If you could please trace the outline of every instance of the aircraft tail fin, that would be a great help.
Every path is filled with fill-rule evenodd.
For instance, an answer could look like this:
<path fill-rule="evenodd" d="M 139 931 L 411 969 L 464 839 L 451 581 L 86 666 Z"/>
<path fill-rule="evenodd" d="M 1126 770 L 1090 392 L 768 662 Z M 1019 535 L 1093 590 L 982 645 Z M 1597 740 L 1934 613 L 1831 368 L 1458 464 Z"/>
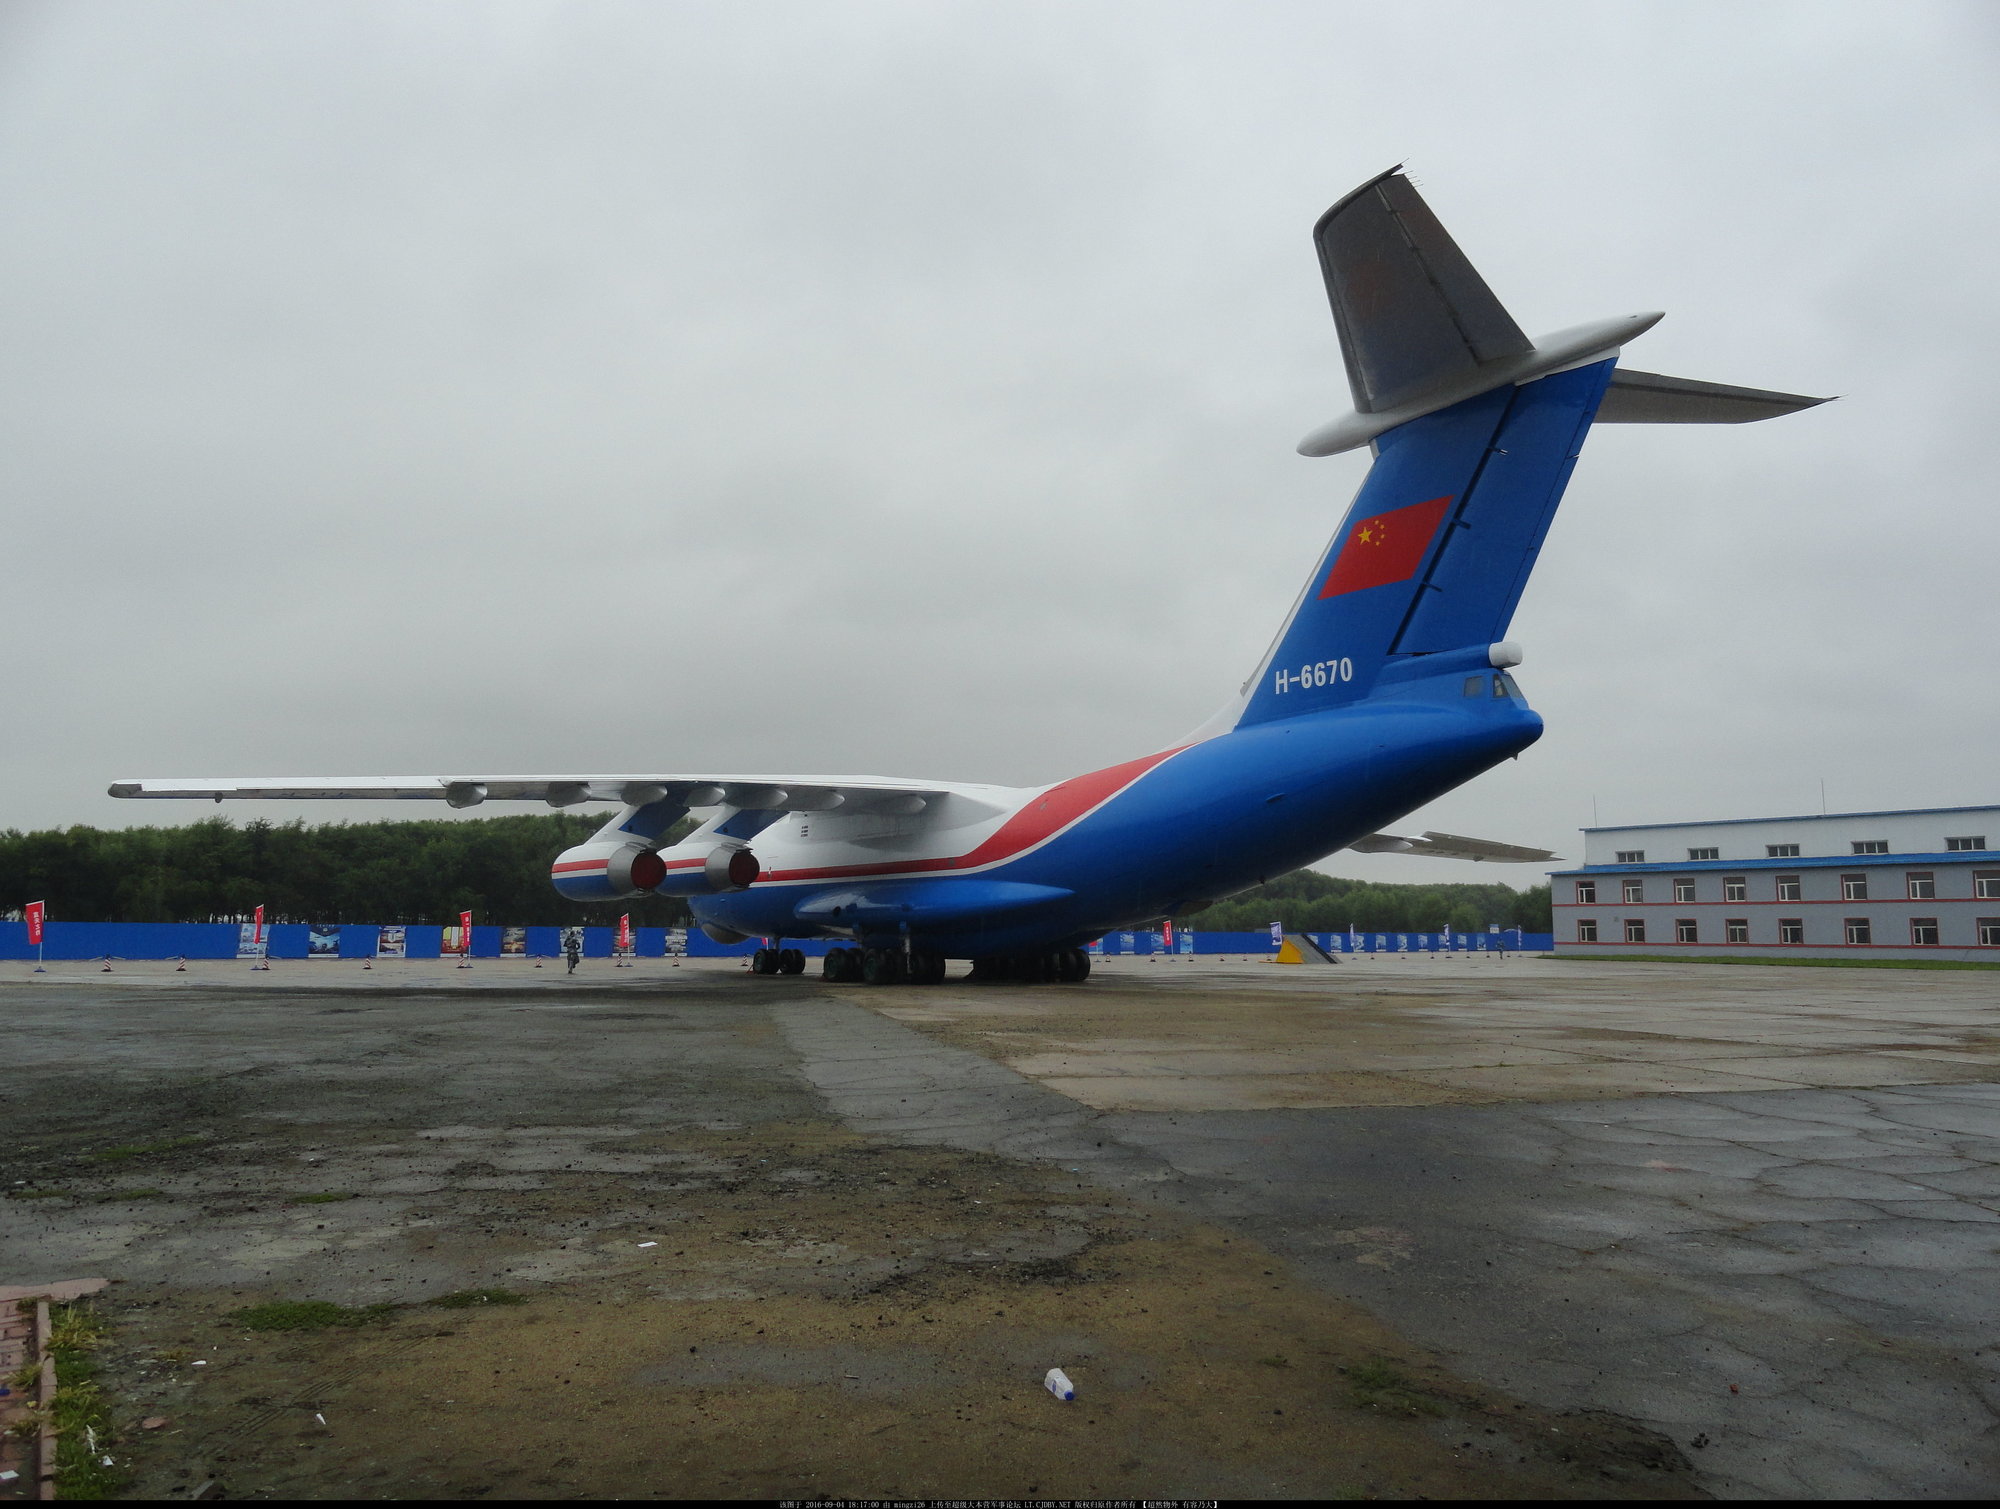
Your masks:
<path fill-rule="evenodd" d="M 1489 646 L 1503 639 L 1592 421 L 1621 423 L 1743 422 L 1795 411 L 1824 400 L 1617 369 L 1620 346 L 1661 318 L 1657 312 L 1618 316 L 1529 341 L 1401 172 L 1392 169 L 1338 202 L 1315 226 L 1314 236 L 1356 404 L 1355 412 L 1309 435 L 1298 449 L 1319 456 L 1372 443 L 1376 462 L 1241 700 L 1203 731 L 1297 716 L 1364 699 L 1391 668 L 1451 652 L 1485 665 Z"/>

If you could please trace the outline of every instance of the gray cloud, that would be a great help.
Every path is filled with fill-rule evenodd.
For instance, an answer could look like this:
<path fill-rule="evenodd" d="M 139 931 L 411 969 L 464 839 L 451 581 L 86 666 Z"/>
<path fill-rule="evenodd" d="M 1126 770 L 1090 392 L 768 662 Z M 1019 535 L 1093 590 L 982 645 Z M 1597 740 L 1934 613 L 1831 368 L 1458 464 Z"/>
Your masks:
<path fill-rule="evenodd" d="M 1654 371 L 1847 396 L 1813 413 L 1746 429 L 1608 429 L 1593 436 L 1515 628 L 1545 741 L 1412 822 L 1572 851 L 1579 823 L 1657 820 L 1816 808 L 1821 776 L 1835 808 L 1990 801 L 1998 716 L 1983 655 L 2000 625 L 1991 461 L 2000 30 L 1983 4 L 1361 5 L 164 4 L 16 9 L 0 52 L 0 482 L 14 575 L 4 609 L 15 693 L 0 824 L 125 823 L 206 815 L 103 798 L 112 776 L 595 769 L 806 769 L 1042 782 L 1156 747 L 1200 721 L 1251 668 L 1366 464 L 1296 458 L 1291 444 L 1346 400 L 1307 230 L 1334 196 L 1399 160 L 1531 331 L 1645 307 L 1670 311 L 1630 358 Z M 1328 868 L 1389 878 L 1484 878 L 1464 865 L 1344 856 Z"/>

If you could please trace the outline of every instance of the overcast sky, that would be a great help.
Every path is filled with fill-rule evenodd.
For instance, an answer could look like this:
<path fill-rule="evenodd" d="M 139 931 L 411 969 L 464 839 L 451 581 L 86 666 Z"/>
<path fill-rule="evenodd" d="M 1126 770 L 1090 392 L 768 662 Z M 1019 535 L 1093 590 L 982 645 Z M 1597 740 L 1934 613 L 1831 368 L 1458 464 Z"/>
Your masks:
<path fill-rule="evenodd" d="M 1522 757 L 1405 822 L 1576 853 L 1585 824 L 1753 815 L 1834 810 L 1996 801 L 2000 404 L 2000 5 L 1981 3 L 924 3 L 58 3 L 0 9 L 0 502 L 6 522 L 9 733 L 0 749 L 0 828 L 193 820 L 215 808 L 110 801 L 117 776 L 645 771 L 832 771 L 1039 784 L 1160 747 L 1203 720 L 1252 668 L 1364 472 L 1366 454 L 1307 461 L 1292 446 L 1349 402 L 1309 230 L 1332 199 L 1398 161 L 1530 334 L 1642 308 L 1669 312 L 1625 360 L 1677 375 L 1844 397 L 1814 412 L 1749 427 L 1608 427 L 1593 434 L 1512 631 L 1548 734 Z M 1327 869 L 1391 879 L 1493 879 L 1493 867 L 1341 855 Z M 408 806 L 235 807 L 233 816 L 407 817 Z"/>

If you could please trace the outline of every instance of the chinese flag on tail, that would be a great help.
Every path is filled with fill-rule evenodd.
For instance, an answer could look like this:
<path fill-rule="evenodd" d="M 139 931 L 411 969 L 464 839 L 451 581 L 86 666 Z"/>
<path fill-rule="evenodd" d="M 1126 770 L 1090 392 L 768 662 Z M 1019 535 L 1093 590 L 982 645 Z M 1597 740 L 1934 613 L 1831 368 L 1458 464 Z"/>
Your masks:
<path fill-rule="evenodd" d="M 1444 496 L 1361 519 L 1352 526 L 1317 597 L 1324 599 L 1359 590 L 1406 581 L 1416 573 L 1453 497 Z"/>
<path fill-rule="evenodd" d="M 38 946 L 43 942 L 43 933 L 45 918 L 45 903 L 41 901 L 26 903 L 24 914 L 27 930 L 27 943 Z"/>

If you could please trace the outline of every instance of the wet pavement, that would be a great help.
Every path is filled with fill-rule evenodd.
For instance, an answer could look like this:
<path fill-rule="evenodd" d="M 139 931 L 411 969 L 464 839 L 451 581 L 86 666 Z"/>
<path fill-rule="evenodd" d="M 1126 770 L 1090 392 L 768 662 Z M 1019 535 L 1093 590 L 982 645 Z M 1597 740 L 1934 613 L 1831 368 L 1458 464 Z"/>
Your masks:
<path fill-rule="evenodd" d="M 107 1271 L 135 1286 L 252 1286 L 358 1303 L 417 1300 L 454 1286 L 619 1284 L 716 1305 L 784 1293 L 815 1303 L 984 1263 L 1058 1270 L 1146 1210 L 1231 1231 L 1289 1263 L 1291 1282 L 1362 1309 L 1469 1380 L 1549 1411 L 1612 1411 L 1671 1439 L 1709 1492 L 1728 1497 L 1985 1497 L 2000 1487 L 2000 1095 L 1986 1066 L 2000 1012 L 1992 976 L 1492 964 L 1411 977 L 1390 966 L 1310 979 L 1260 966 L 1110 971 L 1084 988 L 830 990 L 812 979 L 757 981 L 725 967 L 606 976 L 565 998 L 563 981 L 496 972 L 479 989 L 422 975 L 305 974 L 270 992 L 216 972 L 0 989 L 16 1052 L 4 1115 L 13 1191 L 66 1180 L 69 1193 L 0 1207 L 0 1275 L 21 1281 Z M 908 1362 L 835 1337 L 791 1362 L 745 1340 L 658 1364 L 658 1378 L 695 1391 L 773 1377 L 865 1395 L 978 1372 L 965 1360 Z M 887 1233 L 780 1231 L 768 1217 L 785 1199 L 872 1188 L 857 1162 L 871 1146 L 987 1161 L 927 1173 L 958 1202 Z M 1545 1053 L 1653 1072 L 1722 1052 L 1751 1087 L 1634 1095 L 1575 1073 L 1551 1080 Z M 1002 1166 L 1038 1168 L 1056 1216 L 978 1226 L 967 1168 L 997 1180 Z M 716 1190 L 750 1232 L 719 1257 L 693 1239 Z M 673 1273 L 653 1273 L 636 1243 L 670 1229 L 689 1233 Z M 1076 1086 L 1136 1068 L 1148 1084 L 1136 1107 Z M 1450 1059 L 1451 1082 L 1412 1080 L 1408 1057 L 1426 1043 Z M 1216 1491 L 1252 1491 L 1258 1480 L 1214 1469 Z M 1265 1491 L 1325 1489 L 1295 1472 Z M 1047 1073 L 1084 1058 L 1092 1074 Z"/>

